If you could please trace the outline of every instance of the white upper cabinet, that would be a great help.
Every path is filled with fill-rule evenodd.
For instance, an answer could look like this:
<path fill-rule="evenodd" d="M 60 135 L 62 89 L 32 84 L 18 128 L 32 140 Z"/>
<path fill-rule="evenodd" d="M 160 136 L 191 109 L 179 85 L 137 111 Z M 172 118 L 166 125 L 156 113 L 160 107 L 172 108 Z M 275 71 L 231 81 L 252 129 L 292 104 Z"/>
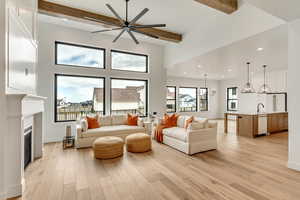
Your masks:
<path fill-rule="evenodd" d="M 6 71 L 7 69 L 6 83 L 7 87 L 6 92 L 10 94 L 20 94 L 18 93 L 27 94 L 36 94 L 36 78 L 37 56 L 36 28 L 36 11 L 37 0 L 8 0 L 7 9 L 7 45 L 7 64 Z"/>
<path fill-rule="evenodd" d="M 18 20 L 21 23 L 25 30 L 30 36 L 32 40 L 36 40 L 36 30 L 37 10 L 37 0 L 8 0 L 8 8 L 12 11 L 16 13 Z"/>

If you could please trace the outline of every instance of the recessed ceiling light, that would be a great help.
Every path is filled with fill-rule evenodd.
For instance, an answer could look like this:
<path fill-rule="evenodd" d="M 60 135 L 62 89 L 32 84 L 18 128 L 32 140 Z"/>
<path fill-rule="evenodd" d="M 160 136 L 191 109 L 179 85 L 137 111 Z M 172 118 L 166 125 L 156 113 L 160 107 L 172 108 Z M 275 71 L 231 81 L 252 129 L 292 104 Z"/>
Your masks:
<path fill-rule="evenodd" d="M 66 21 L 65 22 L 69 20 L 66 18 L 62 18 L 62 21 Z"/>
<path fill-rule="evenodd" d="M 221 75 L 222 80 L 224 78 L 226 77 L 223 75 Z"/>
<path fill-rule="evenodd" d="M 265 50 L 261 47 L 257 48 L 257 51 L 261 51 Z"/>
<path fill-rule="evenodd" d="M 184 75 L 188 74 L 186 73 L 188 72 L 184 72 Z"/>
<path fill-rule="evenodd" d="M 227 69 L 228 72 L 232 72 L 232 69 Z"/>
<path fill-rule="evenodd" d="M 204 67 L 201 65 L 196 66 L 200 69 Z"/>

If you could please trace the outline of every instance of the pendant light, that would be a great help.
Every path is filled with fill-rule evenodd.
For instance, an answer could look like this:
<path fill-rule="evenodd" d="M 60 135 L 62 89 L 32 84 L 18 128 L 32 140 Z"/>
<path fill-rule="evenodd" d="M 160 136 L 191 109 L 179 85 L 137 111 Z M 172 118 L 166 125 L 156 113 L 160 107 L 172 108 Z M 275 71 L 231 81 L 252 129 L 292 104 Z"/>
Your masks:
<path fill-rule="evenodd" d="M 241 93 L 255 93 L 255 88 L 254 90 L 253 86 L 250 81 L 250 62 L 247 62 L 247 74 L 248 72 L 247 76 L 248 76 L 247 82 L 244 86 L 241 91 Z"/>
<path fill-rule="evenodd" d="M 263 65 L 264 75 L 264 81 L 263 85 L 259 88 L 259 92 L 258 93 L 262 94 L 266 94 L 271 92 L 271 88 L 266 84 L 266 71 L 267 65 Z"/>

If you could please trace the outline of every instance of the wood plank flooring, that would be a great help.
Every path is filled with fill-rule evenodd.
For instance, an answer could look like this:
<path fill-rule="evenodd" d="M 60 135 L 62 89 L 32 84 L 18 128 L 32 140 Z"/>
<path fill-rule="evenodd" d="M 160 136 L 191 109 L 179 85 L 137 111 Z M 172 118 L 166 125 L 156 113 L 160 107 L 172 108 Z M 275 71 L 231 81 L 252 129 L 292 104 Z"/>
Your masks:
<path fill-rule="evenodd" d="M 202 200 L 300 200 L 300 173 L 287 168 L 288 134 L 284 133 L 275 134 L 267 137 L 260 137 L 255 139 L 236 137 L 234 133 L 230 133 L 234 128 L 229 129 L 229 135 L 223 134 L 223 122 L 219 120 L 218 150 L 189 156 L 175 150 L 165 145 L 158 144 L 153 141 L 153 152 L 139 154 L 125 153 L 123 157 L 118 159 L 100 161 L 93 158 L 93 153 L 91 149 L 84 149 L 80 150 L 72 149 L 62 151 L 62 143 L 54 143 L 45 145 L 44 157 L 31 164 L 26 170 L 25 175 L 26 183 L 25 194 L 17 200 L 22 200 L 122 200 L 187 200 L 191 199 Z"/>

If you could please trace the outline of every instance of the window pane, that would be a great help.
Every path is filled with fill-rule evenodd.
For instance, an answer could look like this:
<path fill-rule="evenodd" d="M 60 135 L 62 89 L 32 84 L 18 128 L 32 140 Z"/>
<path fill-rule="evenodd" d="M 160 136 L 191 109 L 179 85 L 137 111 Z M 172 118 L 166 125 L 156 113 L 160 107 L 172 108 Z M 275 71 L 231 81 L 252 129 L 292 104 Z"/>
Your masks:
<path fill-rule="evenodd" d="M 93 113 L 94 114 L 104 114 L 104 79 L 100 78 L 73 76 L 57 75 L 56 78 L 56 121 L 67 121 L 76 120 L 83 116 Z"/>
<path fill-rule="evenodd" d="M 176 88 L 174 87 L 167 87 L 167 99 L 175 99 L 176 97 Z"/>
<path fill-rule="evenodd" d="M 167 112 L 176 112 L 176 100 L 167 100 Z"/>
<path fill-rule="evenodd" d="M 228 110 L 234 111 L 237 110 L 238 106 L 238 100 L 229 100 L 228 103 Z"/>
<path fill-rule="evenodd" d="M 179 88 L 179 108 L 180 112 L 196 112 L 197 110 L 197 88 Z"/>
<path fill-rule="evenodd" d="M 200 103 L 199 107 L 200 105 L 200 110 L 203 111 L 207 111 L 208 109 L 207 110 L 208 106 L 207 101 L 206 99 L 202 99 L 201 98 Z"/>
<path fill-rule="evenodd" d="M 145 55 L 140 55 L 122 52 L 116 51 L 111 51 L 111 61 L 112 69 L 123 70 L 130 71 L 143 72 L 147 72 L 147 63 L 148 57 Z"/>
<path fill-rule="evenodd" d="M 99 68 L 104 68 L 104 51 L 105 50 L 96 48 L 79 46 L 70 44 L 58 43 L 60 42 L 56 43 L 56 64 L 61 65 L 66 65 L 77 66 Z"/>
<path fill-rule="evenodd" d="M 236 99 L 237 97 L 237 88 L 229 88 L 228 92 L 230 93 L 228 95 L 229 99 Z"/>
<path fill-rule="evenodd" d="M 130 80 L 112 79 L 111 82 L 111 108 L 112 114 L 116 115 L 117 114 L 125 114 L 129 113 L 136 114 L 143 116 L 145 116 L 147 111 L 147 100 L 146 102 L 147 94 L 147 81 L 135 80 Z"/>
<path fill-rule="evenodd" d="M 206 88 L 200 88 L 200 99 L 207 99 L 207 95 L 208 89 Z"/>

